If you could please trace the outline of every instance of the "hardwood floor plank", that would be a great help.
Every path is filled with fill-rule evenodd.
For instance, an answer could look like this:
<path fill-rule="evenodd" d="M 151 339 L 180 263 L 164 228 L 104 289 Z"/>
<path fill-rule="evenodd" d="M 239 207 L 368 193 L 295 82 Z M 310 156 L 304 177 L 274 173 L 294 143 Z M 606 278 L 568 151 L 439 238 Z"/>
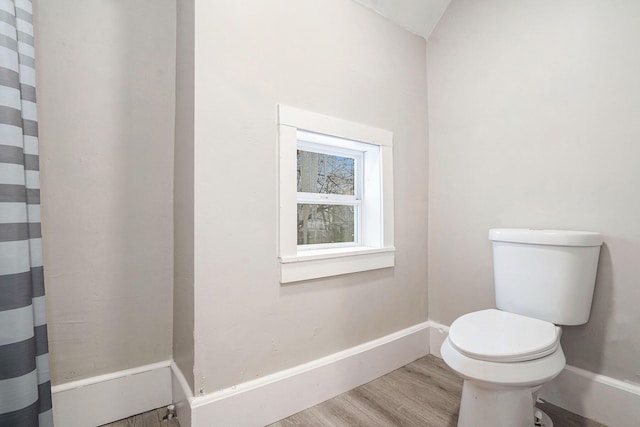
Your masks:
<path fill-rule="evenodd" d="M 140 415 L 137 426 L 135 423 L 135 427 L 157 427 L 162 425 L 162 420 L 157 410 L 154 411 L 151 411 Z"/>
<path fill-rule="evenodd" d="M 176 419 L 168 420 L 162 420 L 168 411 L 164 408 L 159 408 L 157 409 L 140 414 L 121 420 L 101 426 L 99 427 L 180 427 L 178 422 Z"/>
<path fill-rule="evenodd" d="M 371 421 L 371 425 L 377 426 L 400 425 L 408 422 L 407 416 L 410 413 L 402 411 L 402 405 L 398 405 L 398 402 L 384 401 L 388 396 L 380 393 L 379 387 L 380 383 L 375 384 L 369 384 L 369 387 L 362 387 L 347 393 L 363 414 L 365 414 Z"/>
<path fill-rule="evenodd" d="M 400 369 L 391 375 L 383 377 L 362 387 L 372 391 L 380 406 L 388 406 L 390 411 L 395 414 L 400 423 L 395 425 L 446 425 L 451 411 L 457 410 L 457 402 L 450 399 L 440 391 L 434 393 L 427 382 L 423 382 L 404 369 Z M 452 402 L 451 409 L 447 411 L 447 402 Z M 427 400 L 425 396 L 431 396 Z"/>

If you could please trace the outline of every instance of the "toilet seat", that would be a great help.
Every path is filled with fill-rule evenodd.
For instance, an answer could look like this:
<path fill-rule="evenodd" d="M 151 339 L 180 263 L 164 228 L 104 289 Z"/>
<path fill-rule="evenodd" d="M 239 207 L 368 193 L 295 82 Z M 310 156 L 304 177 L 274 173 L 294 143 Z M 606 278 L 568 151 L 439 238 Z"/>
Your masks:
<path fill-rule="evenodd" d="M 449 341 L 453 348 L 465 356 L 479 360 L 502 363 L 527 361 L 542 358 L 555 352 L 559 347 L 561 328 L 549 322 L 495 309 L 489 309 L 466 314 L 454 321 L 449 330 Z"/>

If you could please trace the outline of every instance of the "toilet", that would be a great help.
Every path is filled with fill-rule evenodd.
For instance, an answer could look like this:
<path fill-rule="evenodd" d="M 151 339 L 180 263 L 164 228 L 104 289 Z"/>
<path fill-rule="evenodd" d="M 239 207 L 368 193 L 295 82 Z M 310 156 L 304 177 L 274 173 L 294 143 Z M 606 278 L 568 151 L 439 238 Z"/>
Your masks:
<path fill-rule="evenodd" d="M 562 371 L 567 362 L 560 344 L 561 325 L 579 325 L 587 322 L 590 313 L 602 236 L 598 233 L 581 231 L 516 229 L 490 229 L 489 234 L 493 249 L 495 298 L 497 309 L 488 309 L 465 314 L 451 324 L 448 336 L 441 348 L 442 359 L 464 380 L 458 423 L 458 427 L 514 427 L 553 426 L 552 421 L 546 414 L 534 407 L 538 390 Z"/>

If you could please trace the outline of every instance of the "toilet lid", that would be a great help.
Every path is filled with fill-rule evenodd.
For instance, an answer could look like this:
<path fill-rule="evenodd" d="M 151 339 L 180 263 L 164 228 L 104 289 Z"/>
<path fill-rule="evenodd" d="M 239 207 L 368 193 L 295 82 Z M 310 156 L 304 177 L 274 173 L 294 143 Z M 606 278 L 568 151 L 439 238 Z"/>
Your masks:
<path fill-rule="evenodd" d="M 462 316 L 452 323 L 449 333 L 449 341 L 458 351 L 474 359 L 498 362 L 516 362 L 537 359 L 552 353 L 558 349 L 561 329 L 550 322 L 493 309 L 489 309 L 470 313 Z"/>

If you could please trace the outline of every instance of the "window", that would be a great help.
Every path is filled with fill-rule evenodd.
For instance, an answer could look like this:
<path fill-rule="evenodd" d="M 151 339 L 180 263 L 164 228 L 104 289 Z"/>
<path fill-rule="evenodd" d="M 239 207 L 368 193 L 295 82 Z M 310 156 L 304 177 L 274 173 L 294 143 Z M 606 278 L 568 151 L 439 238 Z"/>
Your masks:
<path fill-rule="evenodd" d="M 298 250 L 359 246 L 361 242 L 362 185 L 363 177 L 362 162 L 364 150 L 349 149 L 341 147 L 342 140 L 298 130 L 297 137 L 297 239 Z"/>
<path fill-rule="evenodd" d="M 285 283 L 394 266 L 393 229 L 392 134 L 387 131 L 281 105 L 279 109 L 279 178 L 280 182 L 279 201 L 279 257 L 281 265 L 281 282 Z"/>

